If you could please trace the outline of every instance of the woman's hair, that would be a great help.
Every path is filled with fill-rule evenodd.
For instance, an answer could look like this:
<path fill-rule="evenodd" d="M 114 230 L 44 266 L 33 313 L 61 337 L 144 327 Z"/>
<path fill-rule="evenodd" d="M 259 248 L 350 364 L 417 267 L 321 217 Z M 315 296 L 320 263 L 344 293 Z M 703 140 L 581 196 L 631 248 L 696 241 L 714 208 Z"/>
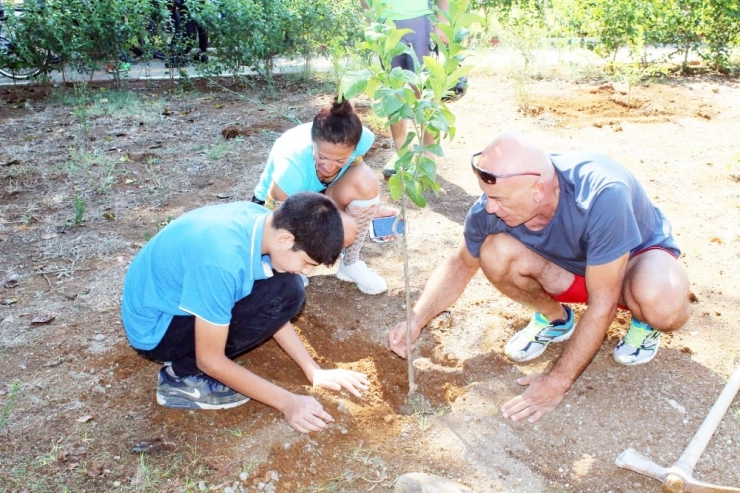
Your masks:
<path fill-rule="evenodd" d="M 359 142 L 362 134 L 362 124 L 353 107 L 347 99 L 343 99 L 340 103 L 336 98 L 331 105 L 321 109 L 314 119 L 311 131 L 311 138 L 315 142 L 320 140 L 334 144 L 338 144 L 345 145 L 354 149 Z"/>

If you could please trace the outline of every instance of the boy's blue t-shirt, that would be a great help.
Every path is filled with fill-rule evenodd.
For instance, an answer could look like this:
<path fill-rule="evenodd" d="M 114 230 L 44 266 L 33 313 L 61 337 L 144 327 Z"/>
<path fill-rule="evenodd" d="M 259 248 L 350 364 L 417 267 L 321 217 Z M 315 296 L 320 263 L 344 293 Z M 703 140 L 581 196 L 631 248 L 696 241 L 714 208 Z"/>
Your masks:
<path fill-rule="evenodd" d="M 636 177 L 623 166 L 604 155 L 591 152 L 571 152 L 549 155 L 559 180 L 560 192 L 558 205 L 554 216 L 542 230 L 534 231 L 523 225 L 509 227 L 495 215 L 487 213 L 485 209 L 487 198 L 484 193 L 473 205 L 466 216 L 464 235 L 468 251 L 475 258 L 479 258 L 481 245 L 489 234 L 507 233 L 541 256 L 572 273 L 584 276 L 587 265 L 602 265 L 615 260 L 628 252 L 632 255 L 647 248 L 658 246 L 679 257 L 680 251 L 671 233 L 671 226 L 660 210 L 654 206 Z"/>
<path fill-rule="evenodd" d="M 135 348 L 146 350 L 153 349 L 162 339 L 173 317 L 195 315 L 215 325 L 229 325 L 231 318 L 231 311 L 236 302 L 250 294 L 255 280 L 265 279 L 272 274 L 268 264 L 264 266 L 261 250 L 265 221 L 270 211 L 252 202 L 235 202 L 199 208 L 187 213 L 172 222 L 150 240 L 132 261 L 125 278 L 122 302 L 122 318 L 130 344 Z"/>
<path fill-rule="evenodd" d="M 290 129 L 278 138 L 271 149 L 267 164 L 261 175 L 254 194 L 257 199 L 265 202 L 270 185 L 274 182 L 288 196 L 303 191 L 321 192 L 329 186 L 321 182 L 316 173 L 311 134 L 312 123 L 306 123 Z M 355 159 L 365 154 L 370 148 L 375 138 L 374 134 L 364 126 L 361 137 L 355 150 L 345 165 L 339 172 L 334 181 L 340 178 Z"/>

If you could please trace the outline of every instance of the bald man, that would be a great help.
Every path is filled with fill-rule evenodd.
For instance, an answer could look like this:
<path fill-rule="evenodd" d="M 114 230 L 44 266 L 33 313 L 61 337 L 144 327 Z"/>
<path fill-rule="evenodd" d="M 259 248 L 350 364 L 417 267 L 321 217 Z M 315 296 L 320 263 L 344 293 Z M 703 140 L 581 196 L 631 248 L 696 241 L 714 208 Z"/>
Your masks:
<path fill-rule="evenodd" d="M 613 351 L 614 361 L 626 366 L 650 362 L 657 353 L 661 333 L 679 329 L 689 317 L 689 280 L 678 259 L 680 252 L 671 234 L 671 227 L 659 209 L 654 206 L 633 174 L 612 159 L 594 152 L 574 152 L 548 155 L 518 134 L 510 133 L 497 137 L 488 147 L 472 156 L 471 165 L 483 194 L 468 211 L 464 228 L 464 239 L 457 250 L 434 271 L 412 313 L 412 340 L 416 341 L 422 328 L 458 299 L 479 267 L 493 286 L 506 296 L 534 310 L 530 324 L 515 334 L 505 347 L 505 354 L 514 361 L 525 362 L 540 356 L 550 342 L 570 341 L 549 373 L 528 375 L 517 381 L 527 389 L 502 407 L 502 414 L 513 421 L 525 419 L 532 423 L 555 408 L 598 351 L 619 306 L 632 313 L 630 328 Z M 400 322 L 388 333 L 389 347 L 401 357 L 406 357 L 405 322 Z M 576 325 L 571 308 L 566 303 L 587 303 L 587 308 Z"/>

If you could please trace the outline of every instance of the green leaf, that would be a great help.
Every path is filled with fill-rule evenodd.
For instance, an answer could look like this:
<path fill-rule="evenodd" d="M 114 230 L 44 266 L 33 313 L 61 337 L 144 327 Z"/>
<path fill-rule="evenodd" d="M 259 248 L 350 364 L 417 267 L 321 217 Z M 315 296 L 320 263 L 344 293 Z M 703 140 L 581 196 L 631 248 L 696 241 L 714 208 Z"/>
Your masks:
<path fill-rule="evenodd" d="M 368 80 L 373 76 L 372 72 L 367 69 L 356 71 L 350 71 L 346 73 L 341 82 L 340 87 L 340 93 L 344 95 L 345 98 L 349 99 L 353 98 L 362 93 L 367 85 Z"/>
<path fill-rule="evenodd" d="M 390 51 L 394 49 L 398 46 L 400 42 L 402 37 L 406 34 L 415 32 L 410 29 L 392 29 L 385 40 L 384 47 L 385 51 Z"/>
<path fill-rule="evenodd" d="M 427 146 L 426 149 L 429 152 L 438 156 L 444 156 L 444 153 L 442 148 L 439 144 L 435 143 Z"/>
<path fill-rule="evenodd" d="M 435 58 L 431 56 L 424 56 L 423 61 L 426 67 L 429 71 L 433 79 L 444 80 L 446 75 L 444 67 L 440 61 Z"/>
<path fill-rule="evenodd" d="M 398 200 L 401 198 L 403 190 L 403 183 L 401 179 L 399 173 L 393 175 L 389 178 L 388 185 L 389 192 L 393 200 Z"/>
<path fill-rule="evenodd" d="M 401 149 L 397 150 L 399 156 L 403 156 L 408 152 L 409 146 L 416 136 L 416 135 L 413 131 L 409 131 L 407 135 L 405 141 L 401 147 Z"/>
<path fill-rule="evenodd" d="M 418 206 L 422 208 L 426 206 L 426 200 L 422 194 L 423 191 L 420 183 L 412 179 L 407 179 L 403 181 L 406 187 L 406 191 L 410 199 Z"/>

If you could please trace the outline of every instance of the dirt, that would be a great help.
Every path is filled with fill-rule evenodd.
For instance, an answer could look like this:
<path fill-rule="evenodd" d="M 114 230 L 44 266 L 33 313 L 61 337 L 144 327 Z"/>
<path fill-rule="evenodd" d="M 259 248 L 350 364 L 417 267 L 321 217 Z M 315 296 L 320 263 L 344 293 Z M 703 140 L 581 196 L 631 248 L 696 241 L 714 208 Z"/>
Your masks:
<path fill-rule="evenodd" d="M 249 199 L 273 141 L 297 119 L 308 122 L 331 95 L 290 79 L 278 79 L 273 99 L 253 87 L 240 95 L 219 91 L 184 92 L 150 84 L 135 86 L 136 101 L 111 113 L 91 111 L 86 134 L 72 106 L 63 106 L 48 90 L 0 89 L 0 478 L 0 491 L 279 491 L 387 491 L 400 473 L 415 471 L 434 473 L 466 483 L 475 491 L 658 491 L 660 482 L 614 466 L 615 457 L 630 446 L 666 467 L 680 456 L 739 361 L 736 320 L 740 317 L 737 272 L 740 240 L 740 90 L 736 81 L 708 76 L 667 79 L 630 89 L 604 79 L 533 81 L 528 88 L 529 104 L 524 108 L 506 77 L 473 73 L 468 94 L 450 107 L 458 116 L 458 135 L 438 164 L 443 193 L 430 199 L 429 208 L 410 211 L 411 298 L 417 298 L 434 267 L 459 244 L 465 213 L 480 192 L 467 162 L 502 130 L 519 129 L 549 151 L 588 149 L 604 152 L 631 168 L 672 223 L 692 282 L 693 314 L 684 329 L 663 339 L 658 357 L 648 365 L 627 368 L 616 365 L 609 354 L 629 324 L 629 313 L 618 314 L 598 354 L 555 411 L 535 424 L 512 424 L 500 416 L 500 406 L 519 392 L 516 377 L 549 368 L 563 348 L 556 344 L 534 362 L 515 365 L 503 356 L 503 345 L 532 315 L 499 294 L 478 273 L 460 300 L 422 332 L 416 362 L 416 379 L 424 399 L 407 403 L 406 363 L 387 350 L 386 331 L 404 316 L 402 255 L 396 245 L 367 242 L 362 257 L 388 280 L 389 293 L 368 297 L 324 268 L 312 276 L 305 307 L 294 325 L 323 367 L 339 366 L 365 372 L 373 384 L 364 398 L 311 388 L 299 370 L 274 343 L 267 343 L 239 360 L 250 370 L 290 390 L 315 395 L 337 420 L 324 432 L 305 436 L 292 430 L 277 411 L 255 402 L 224 412 L 186 412 L 159 408 L 154 398 L 158 364 L 139 358 L 126 341 L 119 314 L 120 289 L 127 265 L 147 239 L 184 211 L 219 201 Z M 695 469 L 695 476 L 710 483 L 740 487 L 740 401 L 736 398 Z M 365 161 L 379 173 L 391 151 L 388 131 L 376 128 L 378 139 Z M 83 222 L 75 223 L 74 197 L 86 203 Z M 356 104 L 368 125 L 377 125 L 365 101 Z M 233 124 L 239 137 L 225 142 L 220 132 Z M 114 99 L 95 88 L 91 97 Z"/>

